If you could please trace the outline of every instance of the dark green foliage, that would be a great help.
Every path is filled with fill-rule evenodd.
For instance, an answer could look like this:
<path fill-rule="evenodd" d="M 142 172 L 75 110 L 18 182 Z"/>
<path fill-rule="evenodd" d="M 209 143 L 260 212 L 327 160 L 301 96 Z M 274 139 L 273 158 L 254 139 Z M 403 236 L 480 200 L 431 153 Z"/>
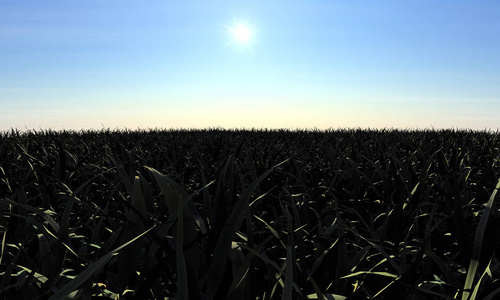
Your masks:
<path fill-rule="evenodd" d="M 494 192 L 500 177 L 500 134 L 489 132 L 442 130 L 346 130 L 316 131 L 209 129 L 205 130 L 91 131 L 6 132 L 0 135 L 0 299 L 41 299 L 64 296 L 88 299 L 95 297 L 129 299 L 294 299 L 332 297 L 336 299 L 406 299 L 493 299 L 500 294 L 499 230 L 500 210 Z M 476 231 L 484 227 L 484 236 Z"/>

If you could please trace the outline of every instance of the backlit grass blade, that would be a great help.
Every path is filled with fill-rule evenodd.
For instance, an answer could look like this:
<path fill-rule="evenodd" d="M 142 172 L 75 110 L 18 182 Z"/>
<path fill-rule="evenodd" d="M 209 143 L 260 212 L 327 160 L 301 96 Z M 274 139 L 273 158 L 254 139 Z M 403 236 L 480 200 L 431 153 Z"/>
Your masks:
<path fill-rule="evenodd" d="M 49 237 L 61 243 L 63 247 L 65 247 L 70 253 L 74 255 L 75 258 L 79 260 L 79 258 L 77 254 L 66 244 L 61 242 L 55 234 L 54 234 L 46 227 L 41 223 L 36 220 L 36 219 L 25 216 L 15 214 L 11 214 L 11 216 L 14 216 L 19 218 L 20 219 L 24 219 L 27 221 L 26 224 L 30 224 L 35 227 L 40 232 L 48 239 L 49 239 Z"/>
<path fill-rule="evenodd" d="M 21 257 L 21 254 L 25 253 L 25 249 L 21 248 L 23 247 L 18 247 L 14 246 L 14 248 L 17 248 L 17 251 L 10 264 L 8 264 L 6 268 L 2 273 L 2 279 L 0 283 L 0 291 L 4 290 L 9 286 L 12 275 L 14 270 L 14 266 L 16 266 L 20 257 Z"/>
<path fill-rule="evenodd" d="M 347 298 L 348 297 L 344 296 L 336 294 L 325 294 L 321 296 L 318 296 L 318 294 L 312 294 L 307 296 L 307 299 L 313 299 L 330 300 L 346 300 Z"/>
<path fill-rule="evenodd" d="M 478 225 L 476 231 L 472 256 L 469 266 L 466 279 L 462 296 L 462 300 L 475 300 L 475 295 L 471 298 L 469 298 L 471 291 L 473 283 L 479 263 L 480 256 L 482 248 L 484 242 L 483 239 L 488 220 L 493 203 L 497 193 L 500 188 L 500 179 L 499 179 L 496 186 L 489 199 L 485 207 Z M 497 242 L 495 241 L 486 241 L 487 242 Z"/>
<path fill-rule="evenodd" d="M 143 196 L 142 189 L 142 184 L 140 176 L 135 176 L 134 179 L 132 191 L 131 196 L 131 206 L 135 209 L 130 211 L 127 215 L 128 220 L 134 225 L 139 226 L 143 223 L 141 221 L 146 219 L 147 212 L 145 200 Z"/>
<path fill-rule="evenodd" d="M 1 266 L 4 254 L 6 243 L 5 244 L 7 232 L 8 231 L 4 228 L 2 228 L 3 234 L 0 251 L 0 264 Z"/>
<path fill-rule="evenodd" d="M 278 232 L 277 230 L 276 230 L 271 226 L 264 220 L 257 216 L 254 216 L 254 218 L 255 218 L 264 224 L 269 230 L 276 238 L 276 239 L 280 241 L 281 245 L 284 247 L 286 247 L 284 243 L 281 238 L 281 236 Z"/>
<path fill-rule="evenodd" d="M 243 290 L 248 273 L 250 270 L 251 264 L 254 258 L 254 254 L 250 253 L 242 259 L 238 254 L 236 259 L 231 254 L 230 256 L 233 266 L 233 281 L 230 287 L 226 296 L 227 299 L 233 293 L 238 290 Z M 241 249 L 237 243 L 233 242 L 232 252 L 233 250 L 242 255 Z"/>
<path fill-rule="evenodd" d="M 490 264 L 491 265 L 492 260 L 491 258 L 485 270 L 479 279 L 474 288 L 470 299 L 476 299 L 476 297 L 477 295 L 482 282 L 486 274 L 490 273 L 491 276 Z"/>
<path fill-rule="evenodd" d="M 386 272 L 368 271 L 359 271 L 342 277 L 339 279 L 343 279 L 361 275 L 374 275 L 386 277 L 393 278 L 395 279 L 399 277 L 398 275 Z"/>
<path fill-rule="evenodd" d="M 0 202 L 6 203 L 12 205 L 22 208 L 24 210 L 34 212 L 41 216 L 43 218 L 44 218 L 47 223 L 58 233 L 60 229 L 60 225 L 50 216 L 55 214 L 55 212 L 51 210 L 43 210 L 32 206 L 27 204 L 18 203 L 6 198 L 4 199 L 0 199 Z M 23 214 L 24 215 L 24 211 L 21 211 Z"/>
<path fill-rule="evenodd" d="M 404 272 L 391 255 L 390 255 L 383 249 L 378 245 L 369 240 L 364 237 L 354 228 L 349 228 L 350 231 L 368 243 L 374 248 L 379 251 L 382 255 L 391 265 L 397 271 L 398 275 L 395 276 L 400 276 Z"/>
<path fill-rule="evenodd" d="M 314 278 L 310 277 L 308 279 L 311 283 L 315 292 L 315 294 L 311 294 L 306 297 L 309 299 L 319 299 L 323 300 L 326 299 L 325 294 L 324 296 L 321 290 L 318 286 Z"/>
<path fill-rule="evenodd" d="M 55 300 L 64 299 L 70 294 L 77 289 L 91 277 L 91 276 L 100 271 L 103 266 L 110 261 L 113 256 L 121 250 L 134 242 L 146 234 L 155 227 L 152 227 L 124 244 L 116 248 L 105 255 L 95 262 L 90 264 L 86 269 L 79 274 L 72 280 L 60 289 L 53 295 L 48 300 Z"/>
<path fill-rule="evenodd" d="M 426 256 L 427 255 L 432 258 L 439 268 L 443 273 L 448 284 L 449 284 L 458 290 L 459 289 L 460 289 L 461 284 L 457 278 L 455 276 L 450 270 L 449 268 L 441 258 L 434 253 L 432 252 L 426 252 Z"/>
<path fill-rule="evenodd" d="M 281 269 L 279 265 L 275 262 L 277 261 L 272 260 L 268 257 L 260 253 L 254 249 L 247 247 L 246 245 L 240 244 L 240 247 L 248 251 L 263 261 L 267 265 L 272 266 L 276 272 L 277 273 L 281 273 Z"/>
<path fill-rule="evenodd" d="M 236 274 L 233 277 L 233 282 L 230 287 L 227 294 L 226 298 L 230 298 L 228 297 L 243 284 L 247 277 L 252 262 L 256 256 L 256 252 L 257 253 L 273 239 L 273 235 L 269 235 L 266 239 L 259 244 L 254 247 L 256 248 L 251 248 L 243 244 L 233 243 L 233 245 L 237 245 L 238 250 L 245 249 L 252 249 L 252 251 L 249 251 Z M 275 265 L 274 267 L 279 269 L 279 266 Z"/>
<path fill-rule="evenodd" d="M 34 272 L 34 279 L 39 282 L 37 282 L 39 286 L 46 283 L 48 279 L 47 277 L 40 273 L 34 271 L 24 266 L 19 265 L 15 266 L 29 273 Z"/>

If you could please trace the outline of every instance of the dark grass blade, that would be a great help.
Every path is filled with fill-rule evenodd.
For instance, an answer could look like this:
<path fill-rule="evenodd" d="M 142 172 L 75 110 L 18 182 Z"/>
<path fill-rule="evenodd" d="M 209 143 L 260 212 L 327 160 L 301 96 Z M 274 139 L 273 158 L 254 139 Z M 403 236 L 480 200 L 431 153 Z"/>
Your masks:
<path fill-rule="evenodd" d="M 482 248 L 484 242 L 490 243 L 495 241 L 483 241 L 484 234 L 493 203 L 495 199 L 497 193 L 500 188 L 500 178 L 497 184 L 488 201 L 484 209 L 482 216 L 478 225 L 476 231 L 472 256 L 469 266 L 462 296 L 462 300 L 475 300 L 476 293 L 473 294 L 471 298 L 469 298 L 474 280 L 476 276 L 477 269 L 479 266 L 479 261 Z"/>
<path fill-rule="evenodd" d="M 211 265 L 209 273 L 207 292 L 206 298 L 210 300 L 214 298 L 219 286 L 228 256 L 231 249 L 231 244 L 234 238 L 235 233 L 240 227 L 246 212 L 252 193 L 261 181 L 265 179 L 274 169 L 285 162 L 284 160 L 267 171 L 255 180 L 244 190 L 239 198 L 239 200 L 233 209 L 226 222 L 227 226 L 224 226 L 221 230 L 220 236 L 215 248 L 214 258 Z"/>
<path fill-rule="evenodd" d="M 292 299 L 293 283 L 293 271 L 295 262 L 293 261 L 292 252 L 292 247 L 290 244 L 287 248 L 286 266 L 285 277 L 285 282 L 283 290 L 282 298 L 280 299 L 285 300 Z"/>
<path fill-rule="evenodd" d="M 181 199 L 177 199 L 178 206 L 177 211 L 178 211 L 177 218 L 177 229 L 175 239 L 176 266 L 177 274 L 177 299 L 182 300 L 189 300 L 188 285 L 188 278 L 186 266 L 186 262 L 184 256 L 183 246 L 184 240 L 184 222 L 183 203 Z"/>
<path fill-rule="evenodd" d="M 83 284 L 92 276 L 101 270 L 101 268 L 111 260 L 113 256 L 121 250 L 134 242 L 146 234 L 155 227 L 152 227 L 129 241 L 111 251 L 105 255 L 95 262 L 90 264 L 86 269 L 79 274 L 72 280 L 60 289 L 53 295 L 48 300 L 55 300 L 64 299 L 70 294 L 77 289 Z"/>

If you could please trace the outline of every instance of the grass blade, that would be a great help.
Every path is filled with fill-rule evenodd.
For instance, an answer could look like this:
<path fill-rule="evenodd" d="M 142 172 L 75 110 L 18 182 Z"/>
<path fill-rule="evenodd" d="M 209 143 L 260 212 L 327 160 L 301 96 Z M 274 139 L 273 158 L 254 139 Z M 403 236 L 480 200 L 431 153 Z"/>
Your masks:
<path fill-rule="evenodd" d="M 110 261 L 113 256 L 121 250 L 134 242 L 146 234 L 155 227 L 152 227 L 124 244 L 116 248 L 105 255 L 95 262 L 91 264 L 83 271 L 72 280 L 50 297 L 49 300 L 55 300 L 64 299 L 74 291 L 78 289 L 89 278 L 100 270 L 104 265 Z"/>
<path fill-rule="evenodd" d="M 231 250 L 231 246 L 235 233 L 239 229 L 244 218 L 251 194 L 261 181 L 265 179 L 275 168 L 287 161 L 287 159 L 271 168 L 255 180 L 244 190 L 239 198 L 239 200 L 228 218 L 226 222 L 227 226 L 222 227 L 220 236 L 215 248 L 214 258 L 210 267 L 207 292 L 207 299 L 212 300 L 214 298 L 224 271 L 226 261 Z"/>
<path fill-rule="evenodd" d="M 185 259 L 184 258 L 183 246 L 184 238 L 184 223 L 183 202 L 181 199 L 177 199 L 178 206 L 177 211 L 178 211 L 177 218 L 177 229 L 175 239 L 176 260 L 177 278 L 177 299 L 182 300 L 188 300 L 188 279 Z"/>
<path fill-rule="evenodd" d="M 497 193 L 500 188 L 500 178 L 497 184 L 488 201 L 486 205 L 476 231 L 475 239 L 474 244 L 472 256 L 469 266 L 466 279 L 462 296 L 462 300 L 468 300 L 479 263 L 480 256 L 483 244 L 483 238 L 487 223 L 493 203 Z M 474 296 L 471 300 L 475 298 Z"/>
<path fill-rule="evenodd" d="M 293 269 L 294 260 L 293 262 L 292 259 L 292 247 L 289 245 L 287 249 L 286 265 L 285 284 L 283 290 L 282 298 L 280 299 L 285 300 L 292 299 Z"/>

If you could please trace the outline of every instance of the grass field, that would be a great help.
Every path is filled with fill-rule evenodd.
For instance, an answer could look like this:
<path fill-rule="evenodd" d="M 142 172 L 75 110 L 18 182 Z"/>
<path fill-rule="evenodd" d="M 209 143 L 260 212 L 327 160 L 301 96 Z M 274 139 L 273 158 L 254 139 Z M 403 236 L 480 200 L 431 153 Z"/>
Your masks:
<path fill-rule="evenodd" d="M 70 131 L 4 132 L 0 138 L 0 299 L 230 299 L 472 299 L 491 300 L 500 298 L 500 206 L 496 194 L 500 186 L 500 136 L 498 132 L 446 130 L 344 130 L 316 131 L 208 129 L 204 130 Z"/>

